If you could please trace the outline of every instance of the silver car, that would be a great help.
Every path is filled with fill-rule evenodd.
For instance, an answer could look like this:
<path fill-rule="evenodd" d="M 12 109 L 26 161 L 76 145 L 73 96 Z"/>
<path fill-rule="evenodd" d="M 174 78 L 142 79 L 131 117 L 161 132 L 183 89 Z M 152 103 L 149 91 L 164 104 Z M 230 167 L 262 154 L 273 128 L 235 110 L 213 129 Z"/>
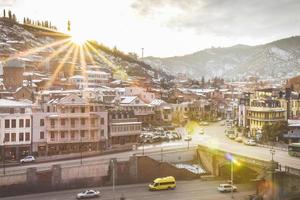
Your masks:
<path fill-rule="evenodd" d="M 237 187 L 233 185 L 229 184 L 220 184 L 217 188 L 218 191 L 221 192 L 232 192 L 230 191 L 236 192 L 237 191 Z"/>
<path fill-rule="evenodd" d="M 34 162 L 35 160 L 34 156 L 26 156 L 26 157 L 20 160 L 20 162 L 21 164 L 26 163 Z"/>
<path fill-rule="evenodd" d="M 95 198 L 100 196 L 100 192 L 99 191 L 91 190 L 87 190 L 83 192 L 77 194 L 76 198 L 78 199 L 91 198 Z"/>

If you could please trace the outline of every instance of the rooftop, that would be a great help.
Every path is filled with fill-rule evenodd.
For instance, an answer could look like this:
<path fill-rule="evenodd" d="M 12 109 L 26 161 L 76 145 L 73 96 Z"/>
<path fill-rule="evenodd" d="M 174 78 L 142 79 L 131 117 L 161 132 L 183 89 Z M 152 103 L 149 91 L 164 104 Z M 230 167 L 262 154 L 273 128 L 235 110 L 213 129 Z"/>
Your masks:
<path fill-rule="evenodd" d="M 28 107 L 32 106 L 32 104 L 20 101 L 9 100 L 5 99 L 0 99 L 0 107 L 8 108 L 17 107 Z"/>

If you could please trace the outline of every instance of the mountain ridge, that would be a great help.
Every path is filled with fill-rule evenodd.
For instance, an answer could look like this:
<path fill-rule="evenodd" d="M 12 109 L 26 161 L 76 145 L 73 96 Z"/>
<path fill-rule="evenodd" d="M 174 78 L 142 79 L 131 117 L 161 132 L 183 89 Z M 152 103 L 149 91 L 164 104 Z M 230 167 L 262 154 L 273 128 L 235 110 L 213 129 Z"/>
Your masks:
<path fill-rule="evenodd" d="M 162 58 L 154 57 L 148 57 L 144 58 L 145 62 L 156 68 L 162 69 L 170 73 L 176 74 L 177 73 L 186 73 L 193 78 L 198 78 L 202 76 L 210 78 L 218 76 L 228 79 L 243 79 L 249 76 L 259 76 L 263 78 L 288 78 L 292 76 L 300 74 L 300 36 L 293 36 L 263 44 L 252 46 L 241 44 L 233 45 L 235 46 L 220 48 L 222 47 L 204 49 L 187 55 Z"/>

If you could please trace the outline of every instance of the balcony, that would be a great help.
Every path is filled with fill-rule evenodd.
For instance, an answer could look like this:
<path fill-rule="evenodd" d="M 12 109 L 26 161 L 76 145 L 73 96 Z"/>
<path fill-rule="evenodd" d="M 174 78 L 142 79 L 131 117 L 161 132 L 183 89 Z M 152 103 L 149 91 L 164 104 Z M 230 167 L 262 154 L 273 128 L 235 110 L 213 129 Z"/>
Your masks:
<path fill-rule="evenodd" d="M 47 143 L 51 144 L 66 143 L 79 143 L 83 142 L 81 143 L 90 142 L 98 142 L 99 140 L 99 138 L 95 137 L 93 138 L 85 137 L 81 139 L 79 138 L 81 137 L 73 137 L 75 138 L 69 137 L 63 138 L 57 137 L 53 138 L 49 137 L 47 139 Z"/>
<path fill-rule="evenodd" d="M 250 111 L 255 112 L 284 112 L 285 110 L 284 108 L 278 107 L 250 107 L 249 106 L 248 111 L 252 112 Z"/>
<path fill-rule="evenodd" d="M 253 120 L 260 121 L 271 122 L 276 121 L 280 121 L 285 120 L 285 117 L 284 116 L 280 117 L 276 117 L 270 118 L 271 117 L 265 118 L 262 117 L 248 116 L 248 119 Z"/>

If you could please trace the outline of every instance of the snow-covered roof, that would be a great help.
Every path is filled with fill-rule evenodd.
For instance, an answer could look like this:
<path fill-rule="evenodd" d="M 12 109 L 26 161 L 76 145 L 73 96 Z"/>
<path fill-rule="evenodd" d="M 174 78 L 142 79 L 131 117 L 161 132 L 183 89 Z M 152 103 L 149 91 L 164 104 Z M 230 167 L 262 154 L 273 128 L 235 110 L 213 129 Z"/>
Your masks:
<path fill-rule="evenodd" d="M 5 108 L 9 107 L 7 108 L 12 107 L 28 107 L 32 106 L 32 104 L 25 102 L 10 100 L 4 99 L 0 99 L 0 107 L 5 107 L 3 108 L 7 107 Z"/>
<path fill-rule="evenodd" d="M 122 96 L 121 99 L 121 104 L 128 104 L 135 100 L 137 97 L 138 96 Z"/>
<path fill-rule="evenodd" d="M 79 75 L 75 75 L 71 77 L 69 78 L 71 79 L 84 79 L 84 76 Z"/>
<path fill-rule="evenodd" d="M 160 99 L 155 99 L 149 104 L 155 106 L 159 106 L 163 104 L 166 104 L 166 102 Z"/>

